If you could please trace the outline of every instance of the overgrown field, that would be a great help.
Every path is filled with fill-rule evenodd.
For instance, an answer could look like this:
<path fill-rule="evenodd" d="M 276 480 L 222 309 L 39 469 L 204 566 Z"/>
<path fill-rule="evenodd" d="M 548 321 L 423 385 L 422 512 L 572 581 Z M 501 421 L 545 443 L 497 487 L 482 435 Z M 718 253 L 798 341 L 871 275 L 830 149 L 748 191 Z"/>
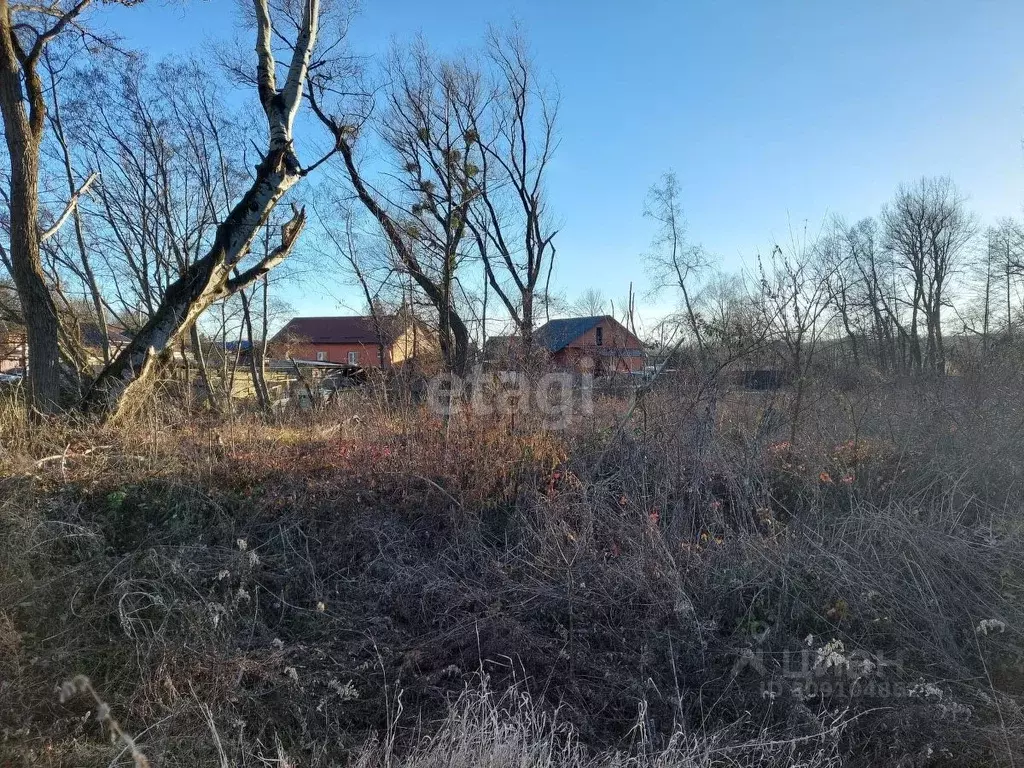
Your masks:
<path fill-rule="evenodd" d="M 1012 765 L 1024 757 L 1024 579 L 1022 382 L 1003 370 L 932 381 L 859 380 L 815 386 L 794 446 L 787 442 L 786 395 L 659 386 L 622 422 L 628 403 L 608 398 L 564 431 L 543 431 L 531 419 L 461 414 L 446 422 L 424 410 L 366 399 L 320 414 L 212 421 L 164 410 L 116 430 L 57 422 L 30 430 L 11 405 L 0 430 L 0 766 L 108 766 L 134 763 L 125 740 L 112 740 L 81 680 L 59 693 L 63 682 L 86 675 L 116 721 L 154 766 L 419 766 Z"/>

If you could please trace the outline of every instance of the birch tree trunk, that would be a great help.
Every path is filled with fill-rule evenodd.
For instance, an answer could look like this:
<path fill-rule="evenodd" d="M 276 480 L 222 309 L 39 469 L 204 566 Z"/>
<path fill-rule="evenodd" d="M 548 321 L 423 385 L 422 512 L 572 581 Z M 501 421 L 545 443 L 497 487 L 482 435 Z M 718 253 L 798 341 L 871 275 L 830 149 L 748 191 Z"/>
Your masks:
<path fill-rule="evenodd" d="M 282 228 L 280 244 L 251 268 L 232 275 L 248 252 L 256 235 L 285 193 L 304 175 L 293 147 L 292 134 L 295 116 L 301 103 L 312 50 L 316 40 L 319 15 L 319 0 L 306 0 L 285 86 L 276 88 L 275 61 L 271 45 L 273 33 L 267 0 L 253 0 L 257 19 L 257 80 L 260 99 L 268 124 L 268 148 L 249 190 L 217 228 L 213 244 L 205 256 L 189 265 L 178 279 L 168 286 L 156 311 L 137 335 L 100 374 L 85 397 L 85 409 L 114 419 L 133 411 L 153 385 L 160 366 L 168 361 L 172 350 L 207 308 L 264 276 L 288 256 L 306 222 L 305 211 L 293 206 L 294 215 Z"/>

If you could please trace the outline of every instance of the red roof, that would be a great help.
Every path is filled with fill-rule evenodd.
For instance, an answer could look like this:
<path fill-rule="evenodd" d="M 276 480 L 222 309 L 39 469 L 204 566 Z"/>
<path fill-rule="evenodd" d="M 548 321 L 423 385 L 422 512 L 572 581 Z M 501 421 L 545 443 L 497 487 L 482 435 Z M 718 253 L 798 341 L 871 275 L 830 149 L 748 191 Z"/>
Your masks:
<path fill-rule="evenodd" d="M 375 345 L 381 343 L 374 319 L 367 316 L 332 316 L 328 317 L 295 317 L 280 331 L 274 336 L 274 341 L 282 341 L 288 339 L 307 341 L 314 344 L 337 343 L 358 343 Z M 382 335 L 387 339 L 391 318 L 381 317 L 380 322 Z"/>

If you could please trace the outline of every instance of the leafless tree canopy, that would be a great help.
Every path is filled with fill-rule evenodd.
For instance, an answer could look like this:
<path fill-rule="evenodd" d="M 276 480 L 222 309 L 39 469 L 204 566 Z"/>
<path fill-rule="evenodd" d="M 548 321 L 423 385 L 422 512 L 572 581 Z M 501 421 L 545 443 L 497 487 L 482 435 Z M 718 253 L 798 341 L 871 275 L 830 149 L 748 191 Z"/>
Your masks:
<path fill-rule="evenodd" d="M 356 129 L 335 119 L 345 177 L 353 192 L 388 240 L 395 276 L 407 275 L 411 287 L 425 296 L 434 310 L 444 357 L 452 369 L 463 370 L 469 359 L 471 320 L 475 314 L 472 263 L 483 265 L 485 308 L 487 291 L 493 291 L 528 346 L 535 325 L 538 302 L 546 301 L 554 258 L 553 229 L 546 206 L 544 182 L 555 144 L 556 101 L 539 85 L 522 39 L 493 33 L 483 54 L 451 60 L 438 59 L 422 41 L 393 50 L 382 73 L 381 102 Z M 389 170 L 375 178 L 368 176 L 356 154 L 376 146 L 383 150 Z"/>
<path fill-rule="evenodd" d="M 909 277 L 909 289 L 902 299 L 910 314 L 910 347 L 911 361 L 914 366 L 942 370 L 945 362 L 945 349 L 943 341 L 942 312 L 951 300 L 949 293 L 953 279 L 962 267 L 968 245 L 976 233 L 974 218 L 967 211 L 964 199 L 949 178 L 922 179 L 914 184 L 901 187 L 893 200 L 883 211 L 881 216 L 886 248 L 892 256 L 895 269 Z M 918 338 L 919 327 L 924 324 L 925 348 L 922 352 Z"/>
<path fill-rule="evenodd" d="M 206 63 L 179 61 L 154 66 L 111 47 L 95 61 L 79 67 L 74 50 L 52 47 L 73 33 L 93 39 L 82 20 L 87 0 L 69 6 L 1 7 L 5 89 L 0 93 L 10 159 L 9 247 L 2 259 L 15 279 L 30 338 L 30 406 L 42 413 L 60 408 L 63 371 L 87 372 L 74 344 L 81 320 L 99 327 L 104 365 L 83 399 L 88 408 L 110 414 L 135 405 L 168 354 L 195 331 L 196 323 L 208 307 L 246 290 L 287 258 L 305 225 L 305 211 L 294 204 L 291 219 L 278 222 L 280 242 L 257 258 L 248 258 L 257 235 L 264 230 L 282 196 L 337 148 L 330 134 L 327 155 L 303 167 L 294 149 L 293 130 L 311 69 L 321 64 L 317 76 L 322 88 L 343 88 L 331 78 L 332 69 L 314 57 L 321 18 L 320 0 L 271 4 L 254 0 L 250 11 L 256 39 L 253 78 L 266 126 L 263 136 L 250 135 L 251 121 L 226 111 L 221 94 L 224 85 Z M 65 185 L 66 206 L 45 228 L 40 205 L 40 176 L 45 172 L 43 189 Z M 135 335 L 116 355 L 109 344 L 109 323 Z M 344 24 L 334 27 L 328 47 L 339 48 Z M 275 46 L 287 50 L 283 68 L 275 56 Z"/>
<path fill-rule="evenodd" d="M 669 171 L 649 190 L 643 214 L 654 222 L 656 229 L 647 261 L 650 268 L 655 293 L 668 286 L 678 290 L 681 296 L 686 327 L 698 349 L 703 352 L 705 345 L 701 319 L 697 306 L 697 300 L 702 282 L 710 266 L 708 257 L 701 246 L 690 244 L 687 240 L 687 225 L 683 214 L 678 177 Z"/>

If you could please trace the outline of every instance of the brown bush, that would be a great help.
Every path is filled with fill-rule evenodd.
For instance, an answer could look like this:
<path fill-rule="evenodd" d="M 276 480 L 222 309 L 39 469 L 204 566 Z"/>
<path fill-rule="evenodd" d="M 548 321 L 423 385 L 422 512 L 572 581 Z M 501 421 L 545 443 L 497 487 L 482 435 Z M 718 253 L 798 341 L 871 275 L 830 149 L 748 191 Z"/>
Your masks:
<path fill-rule="evenodd" d="M 893 381 L 860 391 L 813 388 L 799 445 L 784 445 L 784 394 L 748 393 L 686 384 L 654 391 L 619 425 L 626 403 L 553 434 L 524 418 L 457 416 L 446 423 L 414 407 L 369 401 L 316 415 L 201 422 L 158 412 L 121 433 L 57 422 L 42 433 L 7 422 L 0 510 L 0 724 L 4 764 L 107 765 L 113 756 L 79 702 L 57 703 L 54 686 L 78 673 L 89 675 L 148 757 L 160 765 L 248 764 L 286 759 L 302 765 L 436 765 L 505 764 L 536 753 L 536 765 L 901 764 L 1008 764 L 1024 740 L 1021 712 L 1024 536 L 1015 513 L 1021 499 L 1016 404 L 1009 388 Z"/>

